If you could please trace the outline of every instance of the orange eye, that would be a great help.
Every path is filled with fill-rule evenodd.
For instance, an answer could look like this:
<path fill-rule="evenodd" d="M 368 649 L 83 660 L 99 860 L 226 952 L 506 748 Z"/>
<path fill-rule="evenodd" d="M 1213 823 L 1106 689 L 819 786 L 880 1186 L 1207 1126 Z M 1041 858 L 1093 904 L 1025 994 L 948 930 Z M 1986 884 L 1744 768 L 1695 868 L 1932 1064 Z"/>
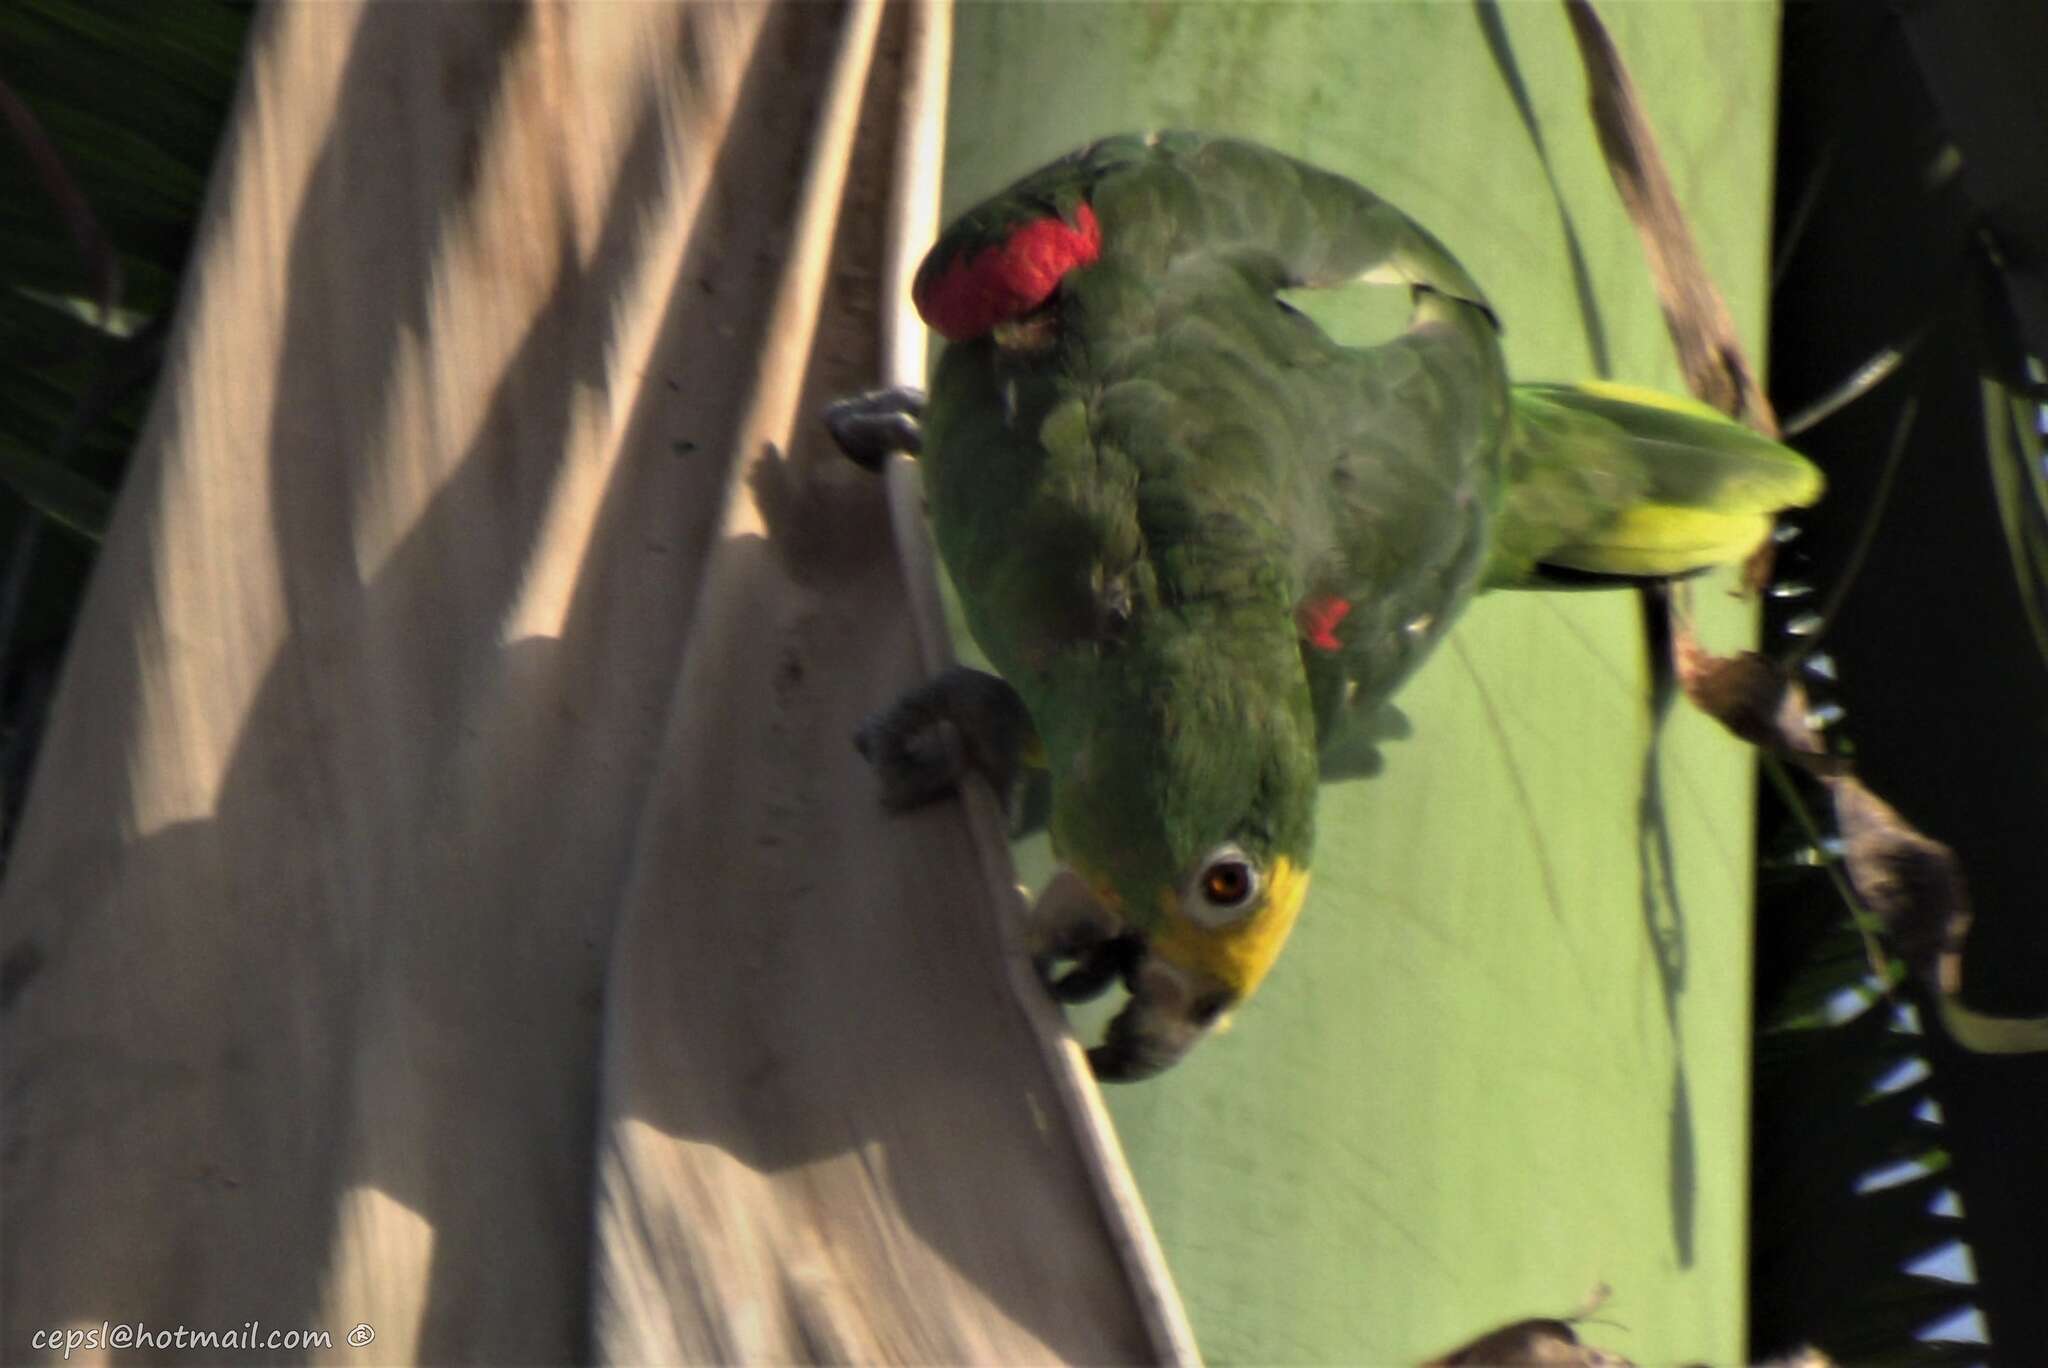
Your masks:
<path fill-rule="evenodd" d="M 1255 881 L 1251 866 L 1241 859 L 1229 858 L 1216 861 L 1207 867 L 1202 876 L 1201 886 L 1205 898 L 1212 904 L 1223 907 L 1235 907 L 1243 903 L 1252 893 Z"/>
<path fill-rule="evenodd" d="M 1234 842 L 1225 842 L 1211 849 L 1194 868 L 1199 872 L 1181 888 L 1181 912 L 1199 926 L 1218 930 L 1246 920 L 1256 909 L 1263 881 L 1258 865 Z"/>

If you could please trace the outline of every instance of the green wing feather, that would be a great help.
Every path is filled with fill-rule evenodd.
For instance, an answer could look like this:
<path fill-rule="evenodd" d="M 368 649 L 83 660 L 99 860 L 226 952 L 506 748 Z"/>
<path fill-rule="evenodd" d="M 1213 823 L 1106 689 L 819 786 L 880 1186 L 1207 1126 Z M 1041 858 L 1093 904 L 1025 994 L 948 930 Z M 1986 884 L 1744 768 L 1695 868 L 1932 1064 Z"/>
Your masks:
<path fill-rule="evenodd" d="M 1628 579 L 1673 576 L 1743 559 L 1764 539 L 1777 512 L 1814 503 L 1823 491 L 1820 473 L 1799 454 L 1700 403 L 1638 388 L 1597 382 L 1579 385 L 1517 384 L 1512 395 L 1514 418 L 1505 461 L 1506 484 L 1486 577 L 1489 587 L 1549 587 L 1545 571 L 1559 569 L 1592 576 Z"/>
<path fill-rule="evenodd" d="M 926 267 L 999 238 L 1018 222 L 1087 200 L 1103 226 L 1100 260 L 1062 282 L 1052 340 L 1039 350 L 983 338 L 949 347 L 936 374 L 927 426 L 926 481 L 941 549 L 961 588 L 971 626 L 995 663 L 1024 693 L 1056 753 L 1068 710 L 1100 708 L 1111 606 L 1141 633 L 1170 617 L 1200 635 L 1221 672 L 1249 680 L 1299 670 L 1306 682 L 1327 777 L 1371 770 L 1375 742 L 1401 725 L 1385 704 L 1480 588 L 1547 585 L 1564 572 L 1617 579 L 1672 575 L 1743 557 L 1767 534 L 1773 513 L 1817 498 L 1819 475 L 1798 455 L 1695 403 L 1619 386 L 1508 385 L 1492 313 L 1474 280 L 1433 236 L 1362 186 L 1255 145 L 1185 132 L 1105 138 L 1025 178 L 950 226 Z M 1281 301 L 1363 284 L 1409 285 L 1417 300 L 1407 331 L 1375 345 L 1345 346 Z M 1293 637 L 1291 606 L 1327 594 L 1347 603 L 1336 651 L 1315 650 Z"/>

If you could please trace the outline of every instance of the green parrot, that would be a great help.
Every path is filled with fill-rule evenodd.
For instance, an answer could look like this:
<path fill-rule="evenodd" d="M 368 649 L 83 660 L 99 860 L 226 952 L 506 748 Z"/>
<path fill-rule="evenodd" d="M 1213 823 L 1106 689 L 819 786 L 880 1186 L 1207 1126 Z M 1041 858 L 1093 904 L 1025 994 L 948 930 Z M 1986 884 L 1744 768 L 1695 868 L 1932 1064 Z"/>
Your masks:
<path fill-rule="evenodd" d="M 1224 1015 L 1250 998 L 1288 939 L 1309 888 L 1319 782 L 1373 770 L 1376 742 L 1395 729 L 1388 700 L 1478 593 L 1490 588 L 1645 581 L 1742 559 L 1769 535 L 1775 512 L 1819 497 L 1821 476 L 1799 455 L 1693 402 L 1617 386 L 1510 384 L 1494 313 L 1461 265 L 1421 226 L 1358 184 L 1253 143 L 1189 132 L 1104 138 L 1025 177 L 952 223 L 925 259 L 912 289 L 921 317 L 948 340 L 929 391 L 885 390 L 834 405 L 826 421 L 848 452 L 869 465 L 894 448 L 918 453 L 934 536 L 974 636 L 1001 677 L 951 670 L 870 721 L 857 738 L 896 807 L 928 800 L 976 767 L 1006 795 L 1035 766 L 1047 779 L 1051 844 L 1063 871 L 1033 921 L 1041 965 L 1056 996 L 1075 1001 L 1123 980 L 1130 997 L 1089 1059 L 1103 1080 L 1141 1079 L 1171 1066 Z M 1342 345 L 1286 297 L 1359 284 L 1406 286 L 1414 303 L 1406 331 L 1374 346 Z"/>

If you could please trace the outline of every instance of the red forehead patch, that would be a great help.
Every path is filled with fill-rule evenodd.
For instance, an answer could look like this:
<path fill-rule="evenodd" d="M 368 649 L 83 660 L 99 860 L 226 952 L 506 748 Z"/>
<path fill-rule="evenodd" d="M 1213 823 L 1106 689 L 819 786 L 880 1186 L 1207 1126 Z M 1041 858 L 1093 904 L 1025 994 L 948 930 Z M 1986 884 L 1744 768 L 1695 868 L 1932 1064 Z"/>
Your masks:
<path fill-rule="evenodd" d="M 1085 201 L 1076 205 L 1073 225 L 1055 215 L 1023 223 L 1006 239 L 971 256 L 956 257 L 943 271 L 913 290 L 914 301 L 923 321 L 950 341 L 965 341 L 983 335 L 1002 323 L 1025 315 L 1046 302 L 1068 271 L 1094 263 L 1100 255 L 1101 234 L 1097 217 Z"/>

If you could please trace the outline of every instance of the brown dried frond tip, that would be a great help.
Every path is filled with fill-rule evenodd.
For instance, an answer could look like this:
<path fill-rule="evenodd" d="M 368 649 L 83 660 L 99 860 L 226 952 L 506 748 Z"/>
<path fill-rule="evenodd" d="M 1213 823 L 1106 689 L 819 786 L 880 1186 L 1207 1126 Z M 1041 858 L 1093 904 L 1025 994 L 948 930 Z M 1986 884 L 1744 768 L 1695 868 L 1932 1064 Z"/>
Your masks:
<path fill-rule="evenodd" d="M 1422 1368 L 1456 1368 L 1461 1365 L 1513 1368 L 1542 1365 L 1557 1368 L 1633 1368 L 1628 1359 L 1580 1341 L 1572 1324 L 1556 1319 L 1530 1319 L 1502 1326 L 1426 1364 Z"/>

